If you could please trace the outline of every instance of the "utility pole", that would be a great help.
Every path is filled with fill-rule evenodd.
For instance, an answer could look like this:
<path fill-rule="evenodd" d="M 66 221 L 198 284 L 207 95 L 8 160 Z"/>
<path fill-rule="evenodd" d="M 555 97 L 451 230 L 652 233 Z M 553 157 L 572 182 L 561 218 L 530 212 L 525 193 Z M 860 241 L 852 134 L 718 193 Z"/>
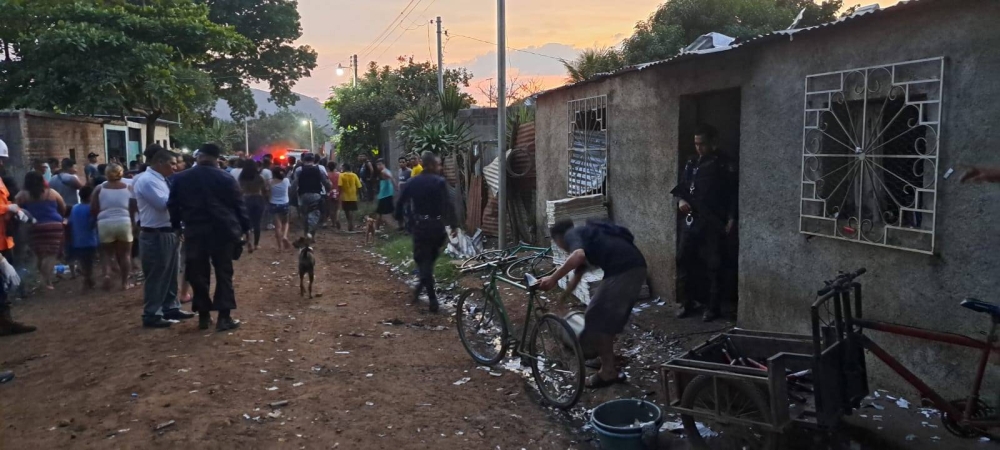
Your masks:
<path fill-rule="evenodd" d="M 507 144 L 506 137 L 507 132 L 506 127 L 506 44 L 505 21 L 505 0 L 497 0 L 497 16 L 498 74 L 497 97 L 499 168 L 498 219 L 498 249 L 506 249 L 506 228 L 507 224 L 506 213 L 507 196 L 506 189 L 507 170 L 506 165 L 506 148 Z"/>
<path fill-rule="evenodd" d="M 438 84 L 439 94 L 444 94 L 444 79 L 443 56 L 442 29 L 442 21 L 440 16 L 436 17 L 437 33 L 437 40 L 438 60 L 437 64 L 438 68 Z"/>
<path fill-rule="evenodd" d="M 352 56 L 353 78 L 353 87 L 357 87 L 358 79 L 358 58 L 357 54 L 356 54 Z"/>

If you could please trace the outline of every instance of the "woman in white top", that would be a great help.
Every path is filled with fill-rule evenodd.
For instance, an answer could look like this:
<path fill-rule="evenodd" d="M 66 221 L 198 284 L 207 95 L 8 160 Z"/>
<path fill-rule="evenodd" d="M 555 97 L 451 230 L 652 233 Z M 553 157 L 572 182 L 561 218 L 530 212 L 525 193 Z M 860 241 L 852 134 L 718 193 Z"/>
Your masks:
<path fill-rule="evenodd" d="M 134 197 L 127 183 L 123 182 L 124 170 L 120 164 L 109 164 L 104 172 L 108 181 L 96 188 L 91 198 L 91 210 L 97 221 L 98 235 L 101 247 L 105 289 L 111 289 L 111 260 L 117 259 L 122 290 L 130 289 L 129 277 L 131 270 L 131 249 L 133 238 L 133 226 L 136 209 Z"/>
<path fill-rule="evenodd" d="M 275 231 L 275 235 L 279 250 L 280 248 L 291 249 L 291 243 L 287 237 L 289 228 L 289 195 L 290 181 L 286 176 L 286 170 L 281 167 L 275 167 L 272 172 L 272 178 L 270 181 L 270 203 L 269 212 L 274 217 Z"/>

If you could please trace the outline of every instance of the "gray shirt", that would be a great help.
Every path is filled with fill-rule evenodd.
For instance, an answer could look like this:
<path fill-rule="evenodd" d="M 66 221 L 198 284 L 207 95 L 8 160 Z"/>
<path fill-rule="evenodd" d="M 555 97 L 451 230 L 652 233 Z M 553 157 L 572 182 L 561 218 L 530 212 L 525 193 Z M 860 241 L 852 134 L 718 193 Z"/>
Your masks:
<path fill-rule="evenodd" d="M 77 176 L 73 175 L 60 173 L 53 176 L 49 182 L 50 187 L 62 196 L 67 207 L 70 208 L 80 202 L 79 198 L 78 187 L 73 187 L 81 184 Z"/>

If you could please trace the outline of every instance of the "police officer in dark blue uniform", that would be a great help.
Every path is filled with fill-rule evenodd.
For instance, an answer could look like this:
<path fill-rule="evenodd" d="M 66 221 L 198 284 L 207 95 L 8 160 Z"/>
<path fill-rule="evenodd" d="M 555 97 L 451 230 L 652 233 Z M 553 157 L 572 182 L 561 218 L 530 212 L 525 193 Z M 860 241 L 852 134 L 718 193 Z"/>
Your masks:
<path fill-rule="evenodd" d="M 421 293 L 424 289 L 429 297 L 431 313 L 438 311 L 438 303 L 435 292 L 434 265 L 447 239 L 445 224 L 452 226 L 452 235 L 457 234 L 457 219 L 448 192 L 447 181 L 439 174 L 440 161 L 434 153 L 427 151 L 420 156 L 424 171 L 418 176 L 411 178 L 405 185 L 396 204 L 395 217 L 398 223 L 402 223 L 404 211 L 409 206 L 412 222 L 412 228 L 414 259 L 418 267 L 419 283 L 414 294 L 413 303 L 417 303 Z"/>
<path fill-rule="evenodd" d="M 737 193 L 738 181 L 736 167 L 727 156 L 717 149 L 714 142 L 716 135 L 715 129 L 706 125 L 697 130 L 694 138 L 697 154 L 687 162 L 681 175 L 680 184 L 670 192 L 678 199 L 678 209 L 682 219 L 680 246 L 677 254 L 679 291 L 683 294 L 683 302 L 677 317 L 682 318 L 691 314 L 699 303 L 705 308 L 703 320 L 707 322 L 716 319 L 720 313 L 722 281 L 721 270 L 726 249 L 725 243 L 727 236 L 734 231 L 737 214 Z"/>

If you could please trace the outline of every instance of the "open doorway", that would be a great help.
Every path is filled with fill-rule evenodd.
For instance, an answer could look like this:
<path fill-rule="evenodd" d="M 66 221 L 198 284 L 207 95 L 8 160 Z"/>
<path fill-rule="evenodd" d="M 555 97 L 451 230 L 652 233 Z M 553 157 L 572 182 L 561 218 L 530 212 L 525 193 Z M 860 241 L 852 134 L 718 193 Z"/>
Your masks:
<path fill-rule="evenodd" d="M 735 167 L 739 168 L 740 125 L 741 119 L 741 92 L 739 88 L 735 88 L 680 97 L 678 160 L 678 178 L 683 175 L 685 164 L 697 154 L 694 144 L 694 136 L 697 129 L 704 125 L 711 126 L 717 133 L 715 144 L 718 151 L 724 154 Z M 721 243 L 721 262 L 719 288 L 722 317 L 736 317 L 738 294 L 739 214 L 737 210 L 736 225 L 732 232 Z M 685 225 L 685 215 L 678 214 L 677 231 L 677 250 L 681 249 L 681 231 Z M 685 300 L 682 283 L 678 283 L 677 299 Z M 739 196 L 737 183 L 735 195 Z"/>

